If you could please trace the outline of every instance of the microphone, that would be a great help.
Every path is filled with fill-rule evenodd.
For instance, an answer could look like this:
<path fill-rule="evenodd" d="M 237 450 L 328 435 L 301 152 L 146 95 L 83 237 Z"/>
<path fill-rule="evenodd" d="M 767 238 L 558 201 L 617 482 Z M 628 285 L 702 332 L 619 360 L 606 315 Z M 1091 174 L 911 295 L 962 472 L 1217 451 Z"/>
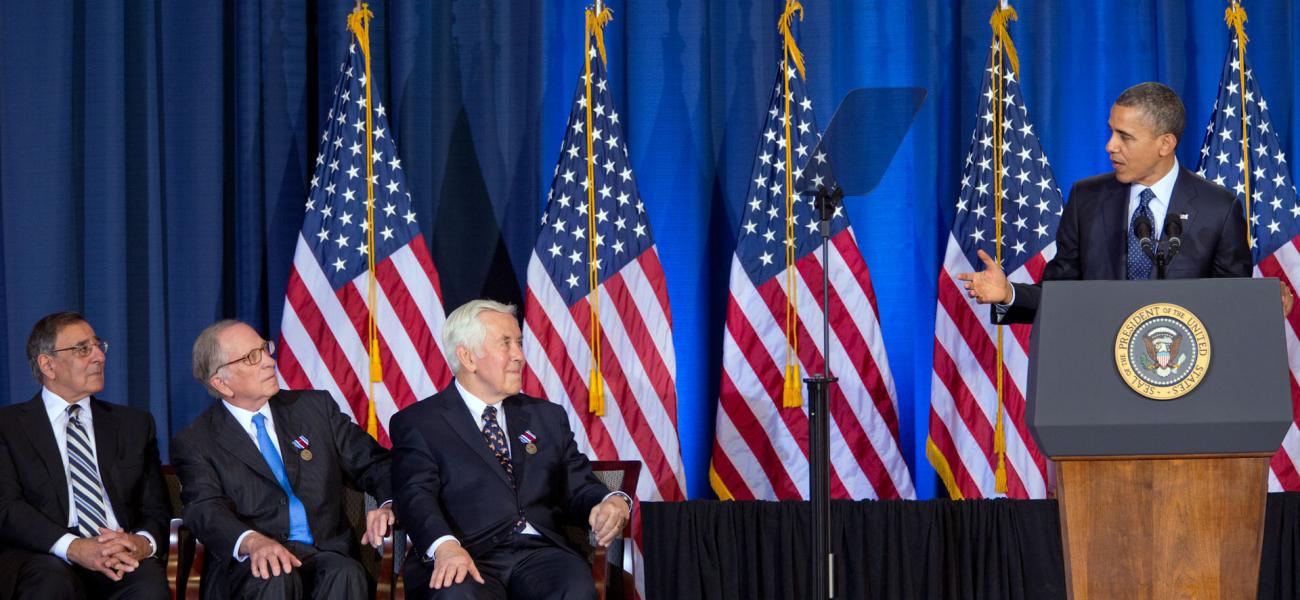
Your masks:
<path fill-rule="evenodd" d="M 1139 214 L 1134 221 L 1134 235 L 1139 241 L 1142 250 L 1149 258 L 1155 259 L 1155 246 L 1151 238 L 1153 227 L 1150 219 L 1143 214 Z"/>
<path fill-rule="evenodd" d="M 1165 236 L 1167 239 L 1167 245 L 1165 263 L 1169 264 L 1181 249 L 1182 222 L 1180 216 L 1172 213 L 1167 216 L 1164 228 Z"/>

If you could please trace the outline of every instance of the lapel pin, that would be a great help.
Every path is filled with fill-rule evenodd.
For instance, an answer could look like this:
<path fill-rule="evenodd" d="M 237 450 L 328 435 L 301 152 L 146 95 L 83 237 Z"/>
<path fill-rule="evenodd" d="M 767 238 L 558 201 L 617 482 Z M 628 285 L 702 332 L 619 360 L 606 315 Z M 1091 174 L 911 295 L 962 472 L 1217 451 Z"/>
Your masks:
<path fill-rule="evenodd" d="M 309 448 L 310 443 L 307 437 L 303 435 L 300 435 L 292 441 L 293 446 L 298 449 L 300 458 L 304 461 L 308 461 L 312 460 L 313 455 Z"/>
<path fill-rule="evenodd" d="M 529 430 L 525 430 L 518 438 L 520 442 L 525 444 L 525 451 L 529 454 L 536 454 L 537 450 L 536 441 L 538 437 Z"/>
<path fill-rule="evenodd" d="M 1187 213 L 1180 213 L 1180 219 L 1185 221 L 1189 219 L 1189 214 Z"/>

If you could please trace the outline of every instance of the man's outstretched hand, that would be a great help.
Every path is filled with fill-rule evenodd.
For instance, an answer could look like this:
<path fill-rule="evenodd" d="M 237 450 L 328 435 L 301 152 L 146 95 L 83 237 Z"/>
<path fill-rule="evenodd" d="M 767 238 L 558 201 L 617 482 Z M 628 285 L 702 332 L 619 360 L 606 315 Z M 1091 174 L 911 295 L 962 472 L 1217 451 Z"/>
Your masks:
<path fill-rule="evenodd" d="M 957 274 L 957 278 L 965 282 L 964 287 L 967 294 L 981 304 L 1008 304 L 1013 296 L 1013 291 L 1010 283 L 1001 268 L 983 249 L 977 251 L 979 257 L 985 266 L 984 270 L 977 272 Z"/>

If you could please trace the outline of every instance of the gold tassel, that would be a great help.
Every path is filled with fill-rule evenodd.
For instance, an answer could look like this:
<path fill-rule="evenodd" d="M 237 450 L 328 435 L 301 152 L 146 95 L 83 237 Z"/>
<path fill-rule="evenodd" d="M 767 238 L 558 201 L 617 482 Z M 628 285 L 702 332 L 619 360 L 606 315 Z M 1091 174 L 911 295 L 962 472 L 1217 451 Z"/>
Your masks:
<path fill-rule="evenodd" d="M 802 391 L 801 370 L 796 361 L 786 365 L 783 390 L 783 407 L 788 408 L 797 408 L 802 406 Z"/>
<path fill-rule="evenodd" d="M 1006 52 L 1014 73 L 1019 77 L 1019 62 L 1015 47 L 1007 30 L 1007 22 L 1019 20 L 1015 10 L 1009 5 L 1005 8 L 996 8 L 989 21 L 995 35 Z"/>

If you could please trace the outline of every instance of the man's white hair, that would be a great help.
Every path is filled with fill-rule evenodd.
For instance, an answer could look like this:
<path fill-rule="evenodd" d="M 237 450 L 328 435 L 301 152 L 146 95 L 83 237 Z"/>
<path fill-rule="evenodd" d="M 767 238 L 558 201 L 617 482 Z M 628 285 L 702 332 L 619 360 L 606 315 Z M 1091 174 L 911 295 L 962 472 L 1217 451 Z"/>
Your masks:
<path fill-rule="evenodd" d="M 482 356 L 482 346 L 486 333 L 486 326 L 477 318 L 480 313 L 487 311 L 499 312 L 515 316 L 517 311 L 516 306 L 485 299 L 476 299 L 468 302 L 454 310 L 447 318 L 444 324 L 442 334 L 444 355 L 453 374 L 459 371 L 461 364 L 456 353 L 458 347 L 463 346 L 477 356 Z"/>

